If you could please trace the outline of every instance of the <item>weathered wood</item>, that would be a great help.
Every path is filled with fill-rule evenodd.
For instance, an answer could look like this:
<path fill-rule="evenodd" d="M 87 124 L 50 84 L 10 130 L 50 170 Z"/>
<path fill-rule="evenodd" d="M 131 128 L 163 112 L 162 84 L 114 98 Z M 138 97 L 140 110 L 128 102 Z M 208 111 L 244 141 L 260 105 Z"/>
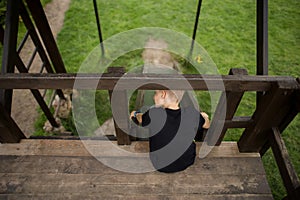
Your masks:
<path fill-rule="evenodd" d="M 7 112 L 0 102 L 0 143 L 13 143 L 18 142 L 22 139 L 26 138 L 22 131 L 20 129 L 15 122 Z"/>
<path fill-rule="evenodd" d="M 35 22 L 36 26 L 40 33 L 40 35 L 46 48 L 52 63 L 57 73 L 65 73 L 67 72 L 64 66 L 64 64 L 60 54 L 53 35 L 49 24 L 45 14 L 42 6 L 40 0 L 26 0 L 27 6 L 28 7 Z"/>
<path fill-rule="evenodd" d="M 32 155 L 55 156 L 66 156 L 70 157 L 79 156 L 89 156 L 91 155 L 85 147 L 87 145 L 92 152 L 94 156 L 101 156 L 120 157 L 120 153 L 111 149 L 111 145 L 117 146 L 117 141 L 87 140 L 63 140 L 33 139 L 29 139 L 27 140 L 21 140 L 21 142 L 16 144 L 10 144 L 0 145 L 0 155 Z M 231 157 L 255 157 L 260 158 L 260 155 L 257 153 L 240 153 L 236 142 L 224 142 L 219 146 L 215 146 L 212 150 L 208 155 L 208 157 L 222 157 L 226 158 Z M 149 152 L 148 148 L 149 146 L 148 142 L 132 142 L 132 144 L 127 146 L 118 146 L 118 147 L 130 152 Z M 197 142 L 197 154 L 202 144 Z"/>
<path fill-rule="evenodd" d="M 1 70 L 1 74 L 10 73 L 14 73 L 15 58 L 16 52 L 17 43 L 19 15 L 19 10 L 20 0 L 12 0 L 7 2 L 7 7 L 5 24 L 5 28 L 3 44 L 2 66 Z M 12 96 L 13 93 L 12 90 L 1 90 L 0 88 L 0 103 L 2 104 L 9 115 L 11 114 Z"/>
<path fill-rule="evenodd" d="M 65 174 L 45 174 L 42 176 L 38 174 L 25 173 L 21 175 L 11 173 L 13 174 L 0 174 L 0 193 L 8 194 L 17 193 L 23 194 L 34 193 L 76 193 L 78 192 L 104 194 L 119 194 L 125 196 L 129 194 L 159 194 L 163 195 L 174 194 L 197 194 L 201 195 L 218 194 L 269 194 L 270 192 L 265 177 L 260 175 L 227 175 L 212 174 L 208 175 L 204 174 L 200 176 L 188 175 L 179 173 L 175 174 L 160 174 L 156 173 L 138 174 L 121 174 L 117 176 L 102 174 Z"/>
<path fill-rule="evenodd" d="M 227 128 L 225 125 L 225 120 L 232 120 L 244 93 L 245 92 L 239 92 L 225 91 L 227 92 L 223 92 L 221 96 L 215 111 L 210 128 L 208 130 L 207 135 L 209 139 L 208 139 L 207 143 L 210 145 L 220 145 L 224 137 L 227 130 Z M 247 75 L 248 73 L 246 69 L 230 69 L 229 75 Z"/>
<path fill-rule="evenodd" d="M 157 171 L 139 174 L 132 174 L 112 169 L 98 161 L 96 157 L 90 156 L 82 142 L 87 142 L 88 146 L 93 145 L 97 147 L 109 146 L 110 141 L 93 141 L 89 140 L 85 141 L 75 140 L 30 140 L 26 139 L 17 144 L 8 144 L 0 145 L 0 197 L 35 198 L 47 199 L 50 195 L 56 199 L 64 198 L 75 199 L 79 198 L 83 196 L 99 199 L 113 198 L 120 199 L 163 199 L 167 198 L 176 199 L 200 199 L 204 197 L 207 199 L 216 199 L 229 198 L 237 199 L 241 198 L 246 199 L 271 199 L 272 197 L 266 178 L 261 159 L 257 153 L 239 153 L 236 143 L 232 142 L 223 142 L 220 146 L 215 147 L 216 151 L 204 159 L 196 158 L 195 164 L 181 172 L 168 174 L 157 172 Z M 125 150 L 129 150 L 139 153 L 141 150 L 141 143 L 143 148 L 149 143 L 145 142 L 134 142 L 129 146 L 125 146 L 117 147 Z M 130 159 L 130 157 L 120 157 L 120 155 L 114 155 L 105 158 L 115 160 Z M 240 155 L 231 157 L 229 152 L 234 152 Z M 99 155 L 104 153 L 99 148 L 98 150 Z M 198 151 L 201 143 L 197 143 Z"/>
<path fill-rule="evenodd" d="M 21 173 L 44 174 L 62 173 L 75 174 L 100 174 L 104 171 L 106 175 L 113 174 L 117 175 L 123 173 L 104 165 L 95 158 L 91 156 L 72 156 L 74 157 L 66 156 L 47 156 L 43 155 L 37 156 L 36 155 L 32 156 L 24 155 L 26 156 L 0 155 L 0 173 Z M 188 174 L 197 176 L 203 174 L 230 174 L 234 175 L 249 174 L 247 175 L 261 174 L 265 174 L 261 161 L 259 157 L 247 157 L 245 154 L 244 157 L 208 157 L 203 160 L 197 159 L 194 165 L 189 168 L 189 170 L 183 172 L 182 174 Z M 122 159 L 117 157 L 116 157 L 113 159 Z M 220 163 L 225 163 L 221 165 Z"/>
<path fill-rule="evenodd" d="M 293 92 L 298 86 L 294 81 L 292 82 L 279 82 L 275 85 L 273 87 L 264 97 L 261 101 L 254 114 L 253 115 L 253 119 L 254 121 L 253 126 L 246 128 L 240 139 L 238 143 L 240 151 L 245 152 L 259 152 L 267 141 L 268 139 L 268 134 L 272 127 L 277 127 L 281 121 L 283 116 L 278 113 L 278 108 L 281 108 L 279 112 L 287 112 L 288 107 L 285 105 L 289 105 L 289 100 L 290 96 Z"/>
<path fill-rule="evenodd" d="M 128 135 L 129 131 L 129 119 L 128 112 L 129 114 L 128 108 L 129 102 L 128 104 L 127 94 L 126 90 L 121 91 L 117 91 L 109 90 L 109 95 L 112 106 L 112 110 L 114 121 L 115 131 L 117 136 L 117 140 L 119 145 L 130 145 L 131 143 L 130 136 Z M 125 68 L 117 68 L 111 67 L 107 69 L 109 73 L 116 74 L 124 75 L 125 71 Z M 114 96 L 114 101 L 112 101 L 112 96 Z"/>
<path fill-rule="evenodd" d="M 296 172 L 294 169 L 292 164 L 289 158 L 288 152 L 286 148 L 285 144 L 281 136 L 280 132 L 278 128 L 273 128 L 273 134 L 270 134 L 270 142 L 274 156 L 278 166 L 284 184 L 287 191 L 288 195 L 293 196 L 294 191 L 298 188 L 300 187 L 300 182 Z"/>
<path fill-rule="evenodd" d="M 120 85 L 119 90 L 128 89 L 136 89 L 134 85 L 142 85 L 139 89 L 147 90 L 166 89 L 165 87 L 152 83 L 159 82 L 167 82 L 175 88 L 185 90 L 204 90 L 223 91 L 223 90 L 236 92 L 247 91 L 267 91 L 271 89 L 272 85 L 278 82 L 295 82 L 295 78 L 291 77 L 275 76 L 259 76 L 261 77 L 246 75 L 198 75 L 183 75 L 149 74 L 128 74 L 122 78 L 123 85 Z M 65 89 L 92 89 L 113 90 L 121 76 L 109 73 L 99 74 L 73 74 L 70 73 L 66 74 L 8 74 L 0 75 L 0 88 L 7 89 L 58 89 L 56 88 Z M 191 87 L 187 86 L 186 81 L 189 81 Z M 224 85 L 219 85 L 220 81 L 224 83 Z M 291 87 L 298 87 L 297 84 Z M 74 85 L 75 79 L 76 81 L 76 85 Z"/>
<path fill-rule="evenodd" d="M 232 194 L 210 195 L 188 194 L 165 195 L 153 194 L 140 194 L 142 195 L 134 194 L 127 194 L 126 196 L 122 195 L 115 194 L 111 194 L 101 194 L 101 200 L 142 200 L 140 199 L 147 200 L 160 200 L 164 199 L 179 200 L 183 200 L 187 199 L 192 200 L 223 200 L 226 198 L 232 200 L 241 200 L 239 199 L 248 200 L 273 200 L 272 194 Z M 87 199 L 94 200 L 98 200 L 100 195 L 98 194 L 67 193 L 61 194 L 54 194 L 0 194 L 0 198 L 31 200 L 34 198 L 46 200 L 64 200 L 68 199 L 77 200 Z"/>

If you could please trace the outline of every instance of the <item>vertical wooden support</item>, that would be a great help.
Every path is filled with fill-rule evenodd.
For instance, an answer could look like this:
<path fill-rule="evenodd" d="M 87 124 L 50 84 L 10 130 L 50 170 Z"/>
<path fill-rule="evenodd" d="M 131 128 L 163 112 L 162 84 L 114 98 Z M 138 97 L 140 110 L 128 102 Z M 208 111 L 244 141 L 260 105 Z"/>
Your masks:
<path fill-rule="evenodd" d="M 257 53 L 256 51 L 257 57 L 257 75 L 268 75 L 268 0 L 257 0 L 256 15 L 257 15 L 256 22 L 257 22 L 256 27 L 257 32 L 256 33 L 257 36 L 256 41 L 257 42 L 256 47 Z M 257 104 L 259 104 L 259 102 L 262 97 L 263 93 L 259 92 L 257 94 Z"/>
<path fill-rule="evenodd" d="M 0 143 L 16 143 L 20 141 L 21 139 L 25 139 L 26 138 L 22 131 L 21 131 L 17 125 L 11 117 L 7 112 L 3 105 L 0 102 Z"/>
<path fill-rule="evenodd" d="M 66 70 L 62 59 L 57 46 L 53 35 L 49 24 L 45 14 L 42 6 L 40 0 L 26 0 L 27 5 L 35 22 L 36 26 L 39 31 L 44 44 L 46 48 L 50 58 L 57 73 L 66 73 Z"/>
<path fill-rule="evenodd" d="M 277 126 L 282 120 L 282 115 L 279 113 L 284 113 L 289 112 L 285 109 L 289 109 L 288 105 L 290 97 L 294 90 L 296 86 L 294 81 L 290 81 L 284 83 L 280 82 L 274 85 L 269 92 L 264 95 L 260 102 L 255 112 L 252 117 L 253 121 L 254 121 L 253 126 L 246 128 L 239 141 L 238 142 L 239 150 L 242 152 L 259 152 L 268 140 L 268 135 L 270 131 L 271 127 Z"/>
<path fill-rule="evenodd" d="M 298 89 L 295 90 L 291 96 L 288 104 L 282 106 L 280 110 L 280 111 L 282 111 L 277 113 L 277 118 L 275 115 L 273 119 L 277 124 L 278 125 L 276 125 L 281 133 L 287 128 L 287 127 L 294 119 L 300 111 L 300 85 L 298 82 Z M 270 147 L 270 143 L 268 142 L 267 142 L 260 151 L 260 155 L 263 156 L 267 151 Z M 270 130 L 271 133 L 269 134 L 272 134 L 272 131 Z"/>
<path fill-rule="evenodd" d="M 236 92 L 226 91 L 228 92 L 223 92 L 218 103 L 214 117 L 212 120 L 211 126 L 208 131 L 207 134 L 208 139 L 207 143 L 212 146 L 217 141 L 216 145 L 219 146 L 221 143 L 223 139 L 228 128 L 224 123 L 224 122 L 226 122 L 219 118 L 224 115 L 226 111 L 225 120 L 232 120 L 240 102 L 244 93 L 245 92 Z M 229 75 L 247 75 L 248 73 L 246 69 L 230 69 Z M 224 124 L 224 126 L 220 129 L 219 129 L 222 124 Z M 218 139 L 214 137 L 218 136 Z M 221 133 L 218 132 L 221 131 Z"/>
<path fill-rule="evenodd" d="M 9 73 L 13 73 L 14 71 L 15 60 L 17 44 L 18 27 L 19 17 L 19 10 L 20 0 L 9 0 L 11 1 L 7 1 L 7 9 L 5 27 L 4 39 L 3 44 L 3 48 L 2 67 L 1 72 L 2 74 Z M 0 90 L 0 103 L 4 106 L 6 111 L 10 115 L 11 111 L 12 95 L 12 90 Z"/>
<path fill-rule="evenodd" d="M 129 129 L 128 102 L 127 95 L 126 91 L 119 91 L 113 90 L 115 91 L 109 91 L 110 100 L 112 97 L 112 93 L 118 97 L 118 104 L 114 104 L 112 108 L 113 110 L 118 112 L 118 115 L 114 116 L 114 123 L 117 139 L 118 146 L 119 145 L 130 145 L 131 143 L 130 136 L 126 133 L 129 133 Z M 111 67 L 109 68 L 108 69 L 108 73 L 117 74 L 121 74 L 122 76 L 125 72 L 125 68 L 115 67 Z M 126 131 L 124 133 L 123 129 L 124 130 Z M 118 124 L 116 122 L 117 120 Z"/>
<path fill-rule="evenodd" d="M 274 156 L 278 166 L 283 182 L 288 194 L 289 199 L 297 199 L 298 196 L 299 198 L 300 192 L 300 182 L 296 172 L 295 171 L 289 158 L 288 152 L 286 148 L 285 144 L 281 136 L 280 132 L 278 128 L 272 128 L 272 134 L 270 134 L 270 142 Z"/>

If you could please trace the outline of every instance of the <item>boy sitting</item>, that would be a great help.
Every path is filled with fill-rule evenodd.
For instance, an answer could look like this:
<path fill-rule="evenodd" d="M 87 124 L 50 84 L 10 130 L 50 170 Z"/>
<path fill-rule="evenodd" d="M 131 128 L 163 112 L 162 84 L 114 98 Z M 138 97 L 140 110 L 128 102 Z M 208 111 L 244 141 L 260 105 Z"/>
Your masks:
<path fill-rule="evenodd" d="M 156 90 L 153 98 L 155 103 L 155 107 L 151 108 L 143 114 L 136 111 L 131 112 L 131 118 L 135 123 L 144 127 L 148 127 L 150 131 L 149 145 L 150 147 L 150 158 L 153 165 L 158 171 L 168 173 L 181 171 L 193 164 L 196 156 L 196 146 L 194 142 L 194 139 L 197 133 L 201 133 L 211 125 L 207 114 L 203 112 L 199 113 L 194 107 L 180 108 L 179 104 L 183 96 L 184 92 L 175 90 Z"/>

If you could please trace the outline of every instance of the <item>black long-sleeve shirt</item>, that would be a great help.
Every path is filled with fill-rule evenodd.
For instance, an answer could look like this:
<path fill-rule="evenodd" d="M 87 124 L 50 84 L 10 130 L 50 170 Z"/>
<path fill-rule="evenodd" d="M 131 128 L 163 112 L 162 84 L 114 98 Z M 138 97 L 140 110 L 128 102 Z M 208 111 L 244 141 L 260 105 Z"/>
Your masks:
<path fill-rule="evenodd" d="M 176 110 L 159 108 L 152 108 L 142 115 L 142 127 L 148 127 L 150 131 L 149 143 L 150 147 L 150 158 L 155 169 L 162 172 L 175 172 L 183 170 L 194 163 L 196 152 L 196 147 L 194 140 L 197 132 L 204 132 L 202 127 L 205 121 L 200 112 L 191 107 Z M 132 119 L 137 122 L 135 118 Z"/>

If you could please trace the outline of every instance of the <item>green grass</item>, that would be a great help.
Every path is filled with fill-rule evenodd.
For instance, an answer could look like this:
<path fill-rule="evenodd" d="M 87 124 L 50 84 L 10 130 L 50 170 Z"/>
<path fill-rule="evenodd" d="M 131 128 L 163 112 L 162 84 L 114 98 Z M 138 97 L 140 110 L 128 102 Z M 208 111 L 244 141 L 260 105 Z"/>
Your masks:
<path fill-rule="evenodd" d="M 204 47 L 217 66 L 220 74 L 228 74 L 229 68 L 246 68 L 251 75 L 255 75 L 256 67 L 256 0 L 250 0 L 237 2 L 232 0 L 215 0 L 213 1 L 203 1 L 197 36 L 196 40 Z M 104 40 L 116 34 L 132 29 L 142 27 L 159 27 L 171 29 L 191 36 L 193 30 L 197 1 L 193 0 L 182 1 L 178 0 L 172 0 L 156 1 L 152 0 L 142 1 L 135 0 L 119 1 L 98 0 L 98 4 Z M 296 77 L 300 77 L 300 48 L 299 42 L 300 32 L 300 12 L 299 8 L 300 0 L 271 0 L 269 4 L 269 75 L 288 75 Z M 66 14 L 64 26 L 58 37 L 58 45 L 68 72 L 77 72 L 81 64 L 88 55 L 99 43 L 92 2 L 84 0 L 73 0 Z M 292 162 L 299 176 L 300 172 L 300 119 L 299 114 L 283 134 Z M 286 194 L 277 168 L 270 150 L 263 158 L 269 182 L 275 199 L 282 199 Z M 99 122 L 102 123 L 111 116 L 107 92 L 96 92 L 96 109 Z M 124 66 L 129 70 L 133 66 L 143 64 L 140 55 L 141 51 L 133 51 L 113 61 L 113 65 Z M 237 112 L 237 116 L 248 116 L 252 114 L 255 108 L 255 93 L 246 93 Z M 197 97 L 201 98 L 200 105 L 202 109 L 210 113 L 211 103 L 207 92 L 197 92 Z M 238 140 L 242 131 L 234 129 L 227 132 L 225 140 Z M 70 130 L 74 130 L 72 119 L 68 124 Z M 185 73 L 193 73 L 193 69 L 185 69 Z"/>

